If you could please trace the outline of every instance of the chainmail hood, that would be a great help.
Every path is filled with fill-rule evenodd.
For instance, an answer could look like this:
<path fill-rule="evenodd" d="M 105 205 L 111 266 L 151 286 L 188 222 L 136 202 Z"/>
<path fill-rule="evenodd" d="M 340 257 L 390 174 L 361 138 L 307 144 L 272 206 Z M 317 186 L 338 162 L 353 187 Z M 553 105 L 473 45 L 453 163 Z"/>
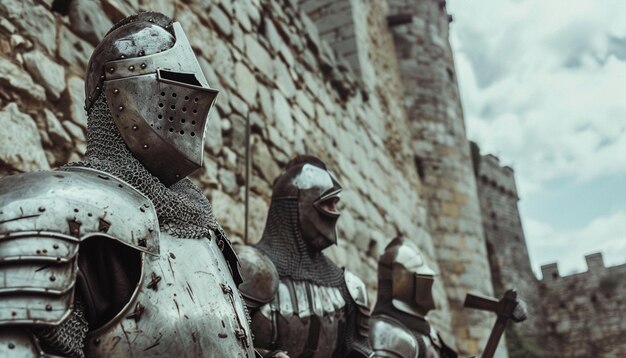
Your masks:
<path fill-rule="evenodd" d="M 344 287 L 344 271 L 336 265 L 322 252 L 311 249 L 304 241 L 300 231 L 298 207 L 298 200 L 294 198 L 284 198 L 282 199 L 273 199 L 269 209 L 266 225 L 262 238 L 256 247 L 272 260 L 281 278 L 285 277 L 296 280 L 307 281 L 323 286 Z"/>
<path fill-rule="evenodd" d="M 87 148 L 84 161 L 70 163 L 66 167 L 85 167 L 100 170 L 113 175 L 127 182 L 149 198 L 155 206 L 161 228 L 174 236 L 181 238 L 194 238 L 209 237 L 210 230 L 215 230 L 216 234 L 226 239 L 222 229 L 214 218 L 211 205 L 199 188 L 186 178 L 169 187 L 165 186 L 142 165 L 132 154 L 126 145 L 117 128 L 110 113 L 105 97 L 101 94 L 95 101 L 88 114 Z"/>

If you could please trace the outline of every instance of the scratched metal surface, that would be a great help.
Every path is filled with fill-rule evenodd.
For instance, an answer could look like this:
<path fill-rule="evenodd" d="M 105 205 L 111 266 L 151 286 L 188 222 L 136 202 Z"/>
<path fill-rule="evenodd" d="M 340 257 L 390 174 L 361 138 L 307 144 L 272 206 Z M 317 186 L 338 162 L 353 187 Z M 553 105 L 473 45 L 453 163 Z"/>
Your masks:
<path fill-rule="evenodd" d="M 114 356 L 118 357 L 135 356 L 147 357 L 156 356 L 183 357 L 253 357 L 251 336 L 243 309 L 243 302 L 238 294 L 226 263 L 214 239 L 210 240 L 186 240 L 174 238 L 162 231 L 160 243 L 161 255 L 155 258 L 145 255 L 143 280 L 136 294 L 123 311 L 107 325 L 89 335 L 86 346 L 88 356 Z"/>

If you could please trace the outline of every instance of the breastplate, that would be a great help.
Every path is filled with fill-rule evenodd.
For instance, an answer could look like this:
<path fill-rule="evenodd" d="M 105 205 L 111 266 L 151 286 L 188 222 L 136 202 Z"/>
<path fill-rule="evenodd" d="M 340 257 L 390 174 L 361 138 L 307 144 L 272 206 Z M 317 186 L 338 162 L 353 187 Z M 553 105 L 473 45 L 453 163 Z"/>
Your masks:
<path fill-rule="evenodd" d="M 337 346 L 340 336 L 344 332 L 346 319 L 345 314 L 346 303 L 339 288 L 320 286 L 306 282 L 281 279 L 276 295 L 271 302 L 259 308 L 252 317 L 252 328 L 255 333 L 255 344 L 258 348 L 286 350 L 290 357 L 331 357 Z"/>
<path fill-rule="evenodd" d="M 128 305 L 113 319 L 101 328 L 89 334 L 85 349 L 88 356 L 101 357 L 155 356 L 170 357 L 254 357 L 249 327 L 243 307 L 244 303 L 237 292 L 227 265 L 214 237 L 210 239 L 179 239 L 162 231 L 160 241 L 160 255 L 156 257 L 144 255 L 142 279 Z"/>

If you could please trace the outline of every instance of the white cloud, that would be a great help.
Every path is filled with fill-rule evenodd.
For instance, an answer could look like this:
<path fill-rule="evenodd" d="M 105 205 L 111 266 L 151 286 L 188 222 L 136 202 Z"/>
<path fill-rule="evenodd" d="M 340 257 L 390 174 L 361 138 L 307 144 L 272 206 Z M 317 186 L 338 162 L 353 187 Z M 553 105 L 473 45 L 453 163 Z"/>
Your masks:
<path fill-rule="evenodd" d="M 571 0 L 566 2 L 530 0 L 522 1 L 482 0 L 475 1 L 449 0 L 449 8 L 455 18 L 452 28 L 452 40 L 466 116 L 469 137 L 477 141 L 484 151 L 499 154 L 505 162 L 511 162 L 515 166 L 522 195 L 541 190 L 547 181 L 564 178 L 580 181 L 590 180 L 611 173 L 626 173 L 626 165 L 615 165 L 626 157 L 626 128 L 626 63 L 617 58 L 621 51 L 626 51 L 626 41 L 620 42 L 613 39 L 626 39 L 626 1 Z"/>
<path fill-rule="evenodd" d="M 586 271 L 584 256 L 596 252 L 602 252 L 606 266 L 626 263 L 626 211 L 617 211 L 607 216 L 598 218 L 592 221 L 585 227 L 579 230 L 558 230 L 543 222 L 530 219 L 524 221 L 525 233 L 534 239 L 528 243 L 533 268 L 539 274 L 541 265 L 557 261 L 561 275 L 565 275 L 574 272 Z M 556 261 L 554 257 L 560 257 Z"/>

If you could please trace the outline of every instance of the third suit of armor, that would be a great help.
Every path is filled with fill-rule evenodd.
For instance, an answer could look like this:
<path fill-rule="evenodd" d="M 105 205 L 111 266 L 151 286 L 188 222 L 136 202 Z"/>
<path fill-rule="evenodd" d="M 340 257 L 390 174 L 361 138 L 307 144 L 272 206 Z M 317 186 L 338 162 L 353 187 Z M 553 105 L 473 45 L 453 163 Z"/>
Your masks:
<path fill-rule="evenodd" d="M 373 357 L 384 358 L 457 358 L 456 353 L 444 344 L 437 332 L 430 324 L 426 316 L 427 312 L 435 307 L 432 292 L 435 272 L 428 267 L 419 250 L 414 244 L 403 238 L 395 238 L 386 248 L 379 260 L 378 275 L 378 298 L 371 317 L 370 342 L 374 351 Z"/>

